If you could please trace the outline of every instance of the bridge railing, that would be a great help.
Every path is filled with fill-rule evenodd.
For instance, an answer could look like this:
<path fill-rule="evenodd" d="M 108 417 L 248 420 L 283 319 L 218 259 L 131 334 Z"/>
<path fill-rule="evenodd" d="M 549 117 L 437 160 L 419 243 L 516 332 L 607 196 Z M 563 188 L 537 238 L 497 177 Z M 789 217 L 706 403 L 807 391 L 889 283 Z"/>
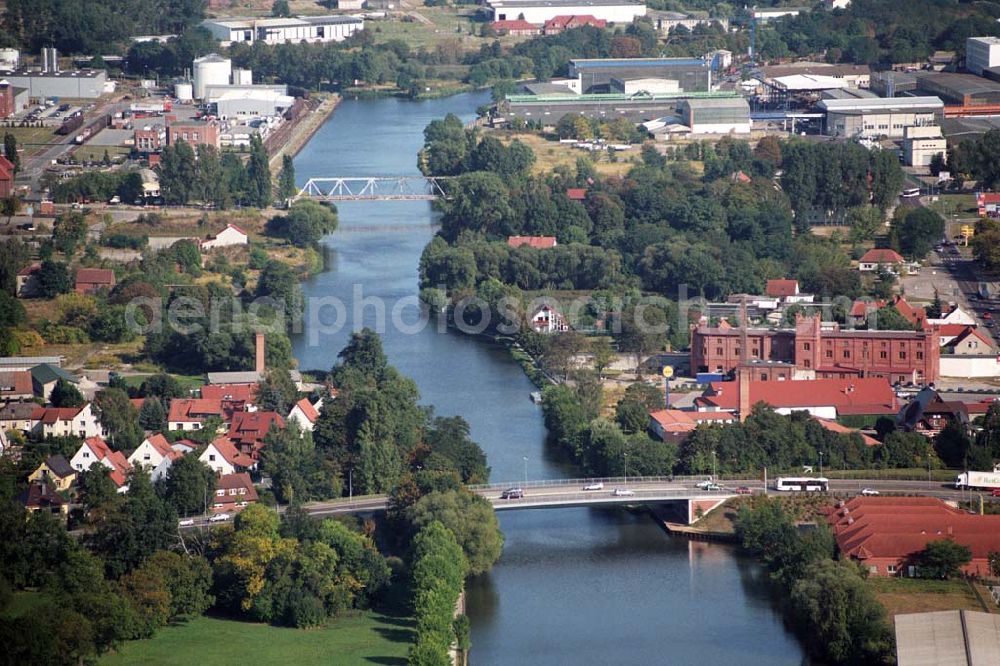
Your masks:
<path fill-rule="evenodd" d="M 696 482 L 712 480 L 724 480 L 719 475 L 714 478 L 710 475 L 674 475 L 670 476 L 587 477 L 564 479 L 540 480 L 515 480 L 485 484 L 469 485 L 469 489 L 474 491 L 499 490 L 516 487 L 526 488 L 562 487 L 576 485 L 589 485 L 597 483 L 626 485 L 631 484 L 654 483 L 677 483 Z M 733 480 L 754 482 L 760 480 L 755 478 L 739 477 L 733 477 Z"/>

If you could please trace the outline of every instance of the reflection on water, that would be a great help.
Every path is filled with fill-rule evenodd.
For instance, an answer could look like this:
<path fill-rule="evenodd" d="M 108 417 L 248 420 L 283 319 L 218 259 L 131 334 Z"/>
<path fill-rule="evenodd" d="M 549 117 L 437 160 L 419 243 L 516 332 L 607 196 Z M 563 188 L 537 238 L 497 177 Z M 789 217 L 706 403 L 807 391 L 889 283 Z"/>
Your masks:
<path fill-rule="evenodd" d="M 759 569 L 723 546 L 669 539 L 647 516 L 620 510 L 572 509 L 502 512 L 499 519 L 506 538 L 503 556 L 492 572 L 469 581 L 467 606 L 472 625 L 473 664 L 799 664 L 803 654 L 773 609 Z M 484 446 L 495 481 L 563 477 L 573 475 L 559 452 L 546 445 L 540 408 L 528 399 L 534 388 L 504 349 L 430 326 L 412 335 L 391 328 L 382 332 L 389 360 L 417 382 L 423 400 L 443 415 L 460 414 L 469 421 L 473 438 Z M 348 325 L 337 333 L 296 337 L 293 348 L 302 368 L 330 368 L 353 328 L 377 323 L 375 308 L 352 309 L 356 294 L 392 301 L 417 294 L 419 256 L 434 232 L 434 215 L 428 202 L 340 203 L 341 229 L 326 239 L 328 270 L 303 284 L 307 297 L 335 296 L 348 305 Z M 425 124 L 452 111 L 467 121 L 489 95 L 480 93 L 420 103 L 397 100 L 345 101 L 294 162 L 300 183 L 313 176 L 413 175 Z"/>

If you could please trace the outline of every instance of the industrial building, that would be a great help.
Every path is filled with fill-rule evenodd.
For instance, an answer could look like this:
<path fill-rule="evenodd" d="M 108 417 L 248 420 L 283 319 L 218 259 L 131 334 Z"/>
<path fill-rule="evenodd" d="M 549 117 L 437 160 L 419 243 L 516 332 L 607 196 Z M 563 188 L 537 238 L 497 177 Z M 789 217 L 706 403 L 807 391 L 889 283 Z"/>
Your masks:
<path fill-rule="evenodd" d="M 929 166 L 934 156 L 940 154 L 947 154 L 947 143 L 939 126 L 924 126 L 922 127 L 910 127 L 904 128 L 903 150 L 904 160 L 907 165 L 925 167 Z"/>
<path fill-rule="evenodd" d="M 749 135 L 751 127 L 749 103 L 742 97 L 732 97 L 730 98 L 687 99 L 681 101 L 679 108 L 684 124 L 690 127 L 692 135 L 715 134 L 740 134 Z"/>
<path fill-rule="evenodd" d="M 250 85 L 228 84 L 205 84 L 204 99 L 210 103 L 216 100 L 224 94 L 230 92 L 251 92 L 268 91 L 280 95 L 288 95 L 288 85 L 280 84 L 254 84 Z"/>
<path fill-rule="evenodd" d="M 0 79 L 4 79 L 17 88 L 27 89 L 28 98 L 73 98 L 94 99 L 102 96 L 107 80 L 107 73 L 103 70 L 39 71 L 18 70 L 20 71 L 0 71 Z"/>
<path fill-rule="evenodd" d="M 19 88 L 12 85 L 5 78 L 0 81 L 0 119 L 6 118 L 25 109 L 29 101 L 29 96 L 27 88 Z"/>
<path fill-rule="evenodd" d="M 913 93 L 917 88 L 917 78 L 911 73 L 890 71 L 872 73 L 870 86 L 871 90 L 882 97 L 894 97 L 903 95 L 907 93 Z"/>
<path fill-rule="evenodd" d="M 788 7 L 784 8 L 777 8 L 755 9 L 752 16 L 758 25 L 763 25 L 777 19 L 797 16 L 802 13 L 808 13 L 811 9 L 807 7 Z"/>
<path fill-rule="evenodd" d="M 676 80 L 681 91 L 688 92 L 707 91 L 711 89 L 711 64 L 705 60 L 697 58 L 610 58 L 608 59 L 571 59 L 569 63 L 569 78 L 579 78 L 581 91 L 585 93 L 610 92 L 611 78 L 650 78 Z"/>
<path fill-rule="evenodd" d="M 645 4 L 628 0 L 488 0 L 487 7 L 493 21 L 523 19 L 529 23 L 541 25 L 558 16 L 565 15 L 587 15 L 613 23 L 631 23 L 633 19 L 647 14 Z"/>
<path fill-rule="evenodd" d="M 947 104 L 967 107 L 1000 105 L 1000 83 L 970 74 L 965 74 L 941 72 L 927 73 L 918 72 L 916 75 L 918 92 L 927 95 L 934 95 L 940 97 Z"/>
<path fill-rule="evenodd" d="M 253 18 L 209 19 L 202 22 L 202 26 L 211 32 L 214 37 L 225 43 L 247 43 L 262 42 L 269 44 L 342 41 L 364 28 L 364 21 L 360 17 L 327 15 L 329 16 L 307 16 L 280 18 Z"/>
<path fill-rule="evenodd" d="M 840 64 L 833 64 L 814 62 L 798 62 L 787 64 L 765 66 L 760 69 L 766 79 L 802 75 L 831 78 L 841 80 L 847 84 L 842 87 L 869 88 L 871 81 L 871 68 L 866 65 Z"/>
<path fill-rule="evenodd" d="M 982 76 L 985 69 L 1000 66 L 1000 39 L 992 36 L 986 37 L 971 37 L 966 40 L 966 70 L 975 75 Z"/>
<path fill-rule="evenodd" d="M 729 32 L 729 19 L 716 17 L 702 16 L 697 16 L 671 11 L 650 11 L 649 15 L 658 32 L 667 35 L 680 26 L 690 31 L 700 26 L 718 26 L 724 31 Z"/>
<path fill-rule="evenodd" d="M 193 93 L 196 99 L 205 99 L 207 87 L 211 85 L 220 86 L 226 86 L 230 84 L 232 73 L 232 65 L 231 60 L 214 53 L 201 57 L 193 60 Z"/>
<path fill-rule="evenodd" d="M 208 145 L 218 148 L 221 146 L 220 128 L 217 122 L 183 121 L 170 122 L 167 128 L 167 144 L 172 145 L 181 140 L 193 146 Z"/>
<path fill-rule="evenodd" d="M 644 77 L 634 78 L 620 78 L 616 77 L 611 79 L 610 86 L 612 93 L 619 93 L 629 95 L 643 92 L 655 94 L 668 94 L 681 92 L 678 80 L 670 79 L 648 78 Z"/>
<path fill-rule="evenodd" d="M 875 137 L 884 136 L 894 139 L 902 139 L 905 127 L 939 125 L 945 106 L 939 97 L 910 97 L 908 98 L 846 99 L 821 100 L 816 106 L 826 114 L 824 130 L 826 135 L 845 137 Z"/>
<path fill-rule="evenodd" d="M 226 91 L 211 101 L 217 116 L 224 119 L 263 117 L 281 115 L 294 104 L 294 98 L 271 90 L 249 89 L 238 89 Z"/>
<path fill-rule="evenodd" d="M 589 118 L 612 119 L 620 117 L 637 122 L 679 114 L 678 107 L 682 99 L 705 97 L 734 97 L 731 93 L 682 93 L 669 94 L 599 94 L 569 95 L 565 94 L 539 95 L 510 95 L 500 104 L 498 109 L 502 115 L 538 121 L 546 125 L 555 125 L 564 115 L 579 114 Z"/>

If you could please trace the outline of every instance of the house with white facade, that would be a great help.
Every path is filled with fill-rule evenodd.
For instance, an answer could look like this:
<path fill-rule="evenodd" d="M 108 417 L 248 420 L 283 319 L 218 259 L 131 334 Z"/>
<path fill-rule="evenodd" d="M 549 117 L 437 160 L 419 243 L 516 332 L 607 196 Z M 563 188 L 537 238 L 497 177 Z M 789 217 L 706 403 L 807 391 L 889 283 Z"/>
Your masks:
<path fill-rule="evenodd" d="M 121 452 L 113 451 L 101 437 L 88 437 L 70 460 L 71 467 L 79 472 L 89 470 L 96 462 L 111 470 L 110 478 L 116 486 L 119 493 L 127 492 L 127 485 L 128 475 L 131 470 L 132 466 Z"/>
<path fill-rule="evenodd" d="M 50 407 L 40 408 L 41 412 L 34 414 L 37 418 L 37 424 L 35 428 L 44 437 L 50 437 L 75 436 L 84 438 L 93 437 L 107 437 L 107 431 L 100 422 L 98 417 L 90 402 L 80 407 L 70 407 L 62 408 Z"/>
<path fill-rule="evenodd" d="M 165 475 L 172 462 L 184 454 L 174 449 L 162 434 L 158 433 L 149 436 L 136 448 L 128 458 L 128 462 L 135 467 L 143 467 L 151 472 L 151 478 L 155 482 Z"/>
<path fill-rule="evenodd" d="M 543 304 L 535 309 L 530 319 L 531 328 L 538 333 L 545 333 L 564 332 L 571 329 L 563 314 L 549 304 Z"/>
<path fill-rule="evenodd" d="M 255 42 L 262 42 L 270 45 L 286 43 L 294 43 L 339 42 L 364 29 L 364 19 L 355 16 L 333 15 L 317 16 L 209 19 L 202 22 L 202 26 L 210 32 L 214 38 L 226 43 L 241 43 L 249 45 Z"/>
<path fill-rule="evenodd" d="M 200 246 L 203 251 L 223 247 L 248 245 L 248 234 L 237 226 L 230 223 L 221 231 L 217 234 L 200 241 Z"/>
<path fill-rule="evenodd" d="M 250 456 L 240 452 L 228 437 L 218 437 L 209 444 L 198 460 L 220 475 L 227 475 L 252 469 L 256 463 Z"/>
<path fill-rule="evenodd" d="M 323 401 L 321 397 L 315 404 L 310 403 L 308 399 L 303 398 L 296 403 L 292 408 L 286 419 L 286 423 L 296 422 L 302 432 L 312 432 L 319 417 L 319 411 L 322 407 Z"/>
<path fill-rule="evenodd" d="M 959 325 L 974 326 L 978 324 L 974 317 L 957 305 L 954 305 L 947 313 L 943 312 L 940 318 L 927 318 L 926 324 L 937 326 L 946 325 Z"/>

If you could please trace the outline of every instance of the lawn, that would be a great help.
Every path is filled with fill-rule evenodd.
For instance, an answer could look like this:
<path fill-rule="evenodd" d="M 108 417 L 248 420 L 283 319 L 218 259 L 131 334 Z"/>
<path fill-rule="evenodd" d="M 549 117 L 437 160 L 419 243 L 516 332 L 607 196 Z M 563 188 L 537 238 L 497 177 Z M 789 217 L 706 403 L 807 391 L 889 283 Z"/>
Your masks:
<path fill-rule="evenodd" d="M 623 176 L 633 167 L 632 158 L 639 159 L 639 147 L 635 146 L 633 150 L 616 154 L 616 161 L 612 162 L 605 151 L 589 152 L 574 148 L 570 145 L 544 139 L 536 134 L 523 133 L 515 134 L 498 133 L 497 137 L 506 144 L 515 139 L 527 144 L 535 154 L 536 160 L 532 170 L 537 174 L 549 173 L 557 166 L 561 165 L 574 170 L 578 158 L 589 156 L 594 162 L 594 168 L 600 175 Z"/>
<path fill-rule="evenodd" d="M 286 663 L 304 666 L 315 664 L 361 665 L 366 664 L 404 664 L 413 632 L 411 620 L 369 612 L 339 619 L 326 628 L 309 630 L 279 628 L 266 625 L 205 617 L 198 617 L 184 624 L 161 629 L 153 639 L 128 643 L 119 651 L 100 660 L 105 665 L 142 663 L 148 666 L 186 665 L 196 663 L 242 666 L 248 663 Z"/>
<path fill-rule="evenodd" d="M 890 617 L 897 614 L 962 609 L 984 611 L 968 582 L 960 580 L 932 580 L 900 578 L 871 577 L 868 581 L 875 591 L 877 600 L 885 607 Z"/>

